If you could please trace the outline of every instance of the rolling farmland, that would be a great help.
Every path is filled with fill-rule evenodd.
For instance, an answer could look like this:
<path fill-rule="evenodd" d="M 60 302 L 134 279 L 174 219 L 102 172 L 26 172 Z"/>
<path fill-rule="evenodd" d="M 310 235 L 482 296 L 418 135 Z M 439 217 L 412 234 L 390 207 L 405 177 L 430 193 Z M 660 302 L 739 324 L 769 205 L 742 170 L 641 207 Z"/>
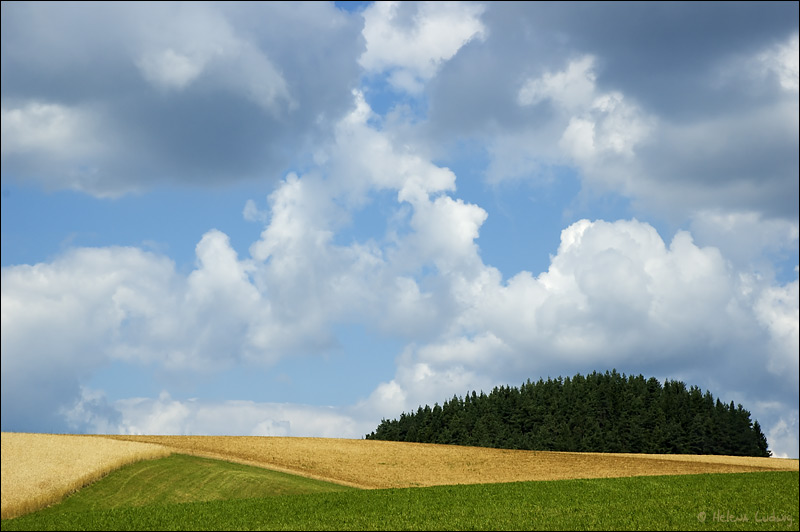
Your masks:
<path fill-rule="evenodd" d="M 496 483 L 502 482 L 709 473 L 724 473 L 787 470 L 798 471 L 798 460 L 748 457 L 590 453 L 574 453 L 510 450 L 475 447 L 366 440 L 282 437 L 170 436 L 107 436 L 111 439 L 162 445 L 184 453 L 245 463 L 368 489 L 415 487 L 461 484 Z"/>
<path fill-rule="evenodd" d="M 27 513 L 58 501 L 68 494 L 129 463 L 178 453 L 225 460 L 365 489 L 410 488 L 451 485 L 486 484 L 539 480 L 585 479 L 711 473 L 738 473 L 768 471 L 798 471 L 798 461 L 769 458 L 674 455 L 647 455 L 521 451 L 428 444 L 320 438 L 186 436 L 80 436 L 2 433 L 2 510 L 4 519 Z"/>

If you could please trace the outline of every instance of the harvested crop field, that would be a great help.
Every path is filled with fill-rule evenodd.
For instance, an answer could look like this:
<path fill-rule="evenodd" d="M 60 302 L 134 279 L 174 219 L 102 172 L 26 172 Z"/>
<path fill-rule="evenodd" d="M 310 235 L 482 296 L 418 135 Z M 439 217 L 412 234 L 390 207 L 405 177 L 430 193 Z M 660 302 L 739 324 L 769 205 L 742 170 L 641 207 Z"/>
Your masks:
<path fill-rule="evenodd" d="M 71 492 L 128 463 L 178 453 L 215 458 L 267 468 L 366 489 L 542 480 L 684 474 L 798 470 L 798 460 L 718 456 L 570 453 L 506 450 L 472 447 L 365 440 L 287 437 L 191 436 L 91 436 L 2 433 L 2 519 L 30 512 L 56 502 Z"/>
<path fill-rule="evenodd" d="M 166 456 L 174 451 L 158 445 L 136 442 L 118 441 L 100 437 L 64 435 L 13 433 L 1 434 L 2 462 L 2 503 L 1 510 L 2 518 L 6 519 L 38 509 L 60 500 L 70 493 L 100 478 L 109 472 L 132 462 Z"/>
<path fill-rule="evenodd" d="M 798 471 L 798 461 L 769 458 L 716 456 L 579 453 L 510 450 L 444 445 L 366 440 L 286 437 L 152 436 L 107 436 L 115 439 L 164 445 L 183 453 L 241 462 L 362 488 L 384 488 L 564 479 L 766 471 L 785 470 Z"/>

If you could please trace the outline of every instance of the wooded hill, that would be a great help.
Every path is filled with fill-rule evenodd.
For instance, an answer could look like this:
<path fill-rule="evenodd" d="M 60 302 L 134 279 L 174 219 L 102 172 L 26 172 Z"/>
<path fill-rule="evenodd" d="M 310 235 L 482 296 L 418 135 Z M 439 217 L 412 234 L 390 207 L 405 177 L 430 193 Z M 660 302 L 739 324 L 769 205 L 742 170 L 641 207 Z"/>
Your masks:
<path fill-rule="evenodd" d="M 488 394 L 472 392 L 463 398 L 455 396 L 441 405 L 419 407 L 416 412 L 402 413 L 399 419 L 383 420 L 374 432 L 366 435 L 367 439 L 449 444 L 515 449 L 579 452 L 611 452 L 733 455 L 769 457 L 771 453 L 760 425 L 742 405 L 726 404 L 695 386 L 688 388 L 683 382 L 666 380 L 663 385 L 655 378 L 646 379 L 641 375 L 628 377 L 613 370 L 589 375 L 526 382 L 519 388 L 506 386 L 496 387 Z"/>

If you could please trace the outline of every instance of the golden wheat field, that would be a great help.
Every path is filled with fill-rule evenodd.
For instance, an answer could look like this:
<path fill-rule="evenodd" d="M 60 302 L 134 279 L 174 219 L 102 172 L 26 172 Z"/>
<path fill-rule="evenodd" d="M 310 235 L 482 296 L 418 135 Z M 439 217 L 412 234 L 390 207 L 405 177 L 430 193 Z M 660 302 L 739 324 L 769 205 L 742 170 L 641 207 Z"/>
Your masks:
<path fill-rule="evenodd" d="M 798 461 L 767 458 L 717 456 L 584 453 L 509 450 L 449 445 L 346 439 L 282 437 L 172 436 L 108 436 L 115 439 L 160 444 L 184 453 L 224 459 L 251 464 L 364 488 L 382 488 L 565 479 L 722 472 L 745 472 L 775 470 L 798 470 Z"/>
<path fill-rule="evenodd" d="M 798 461 L 769 458 L 715 456 L 573 453 L 507 450 L 444 445 L 345 439 L 284 437 L 194 436 L 79 436 L 2 433 L 2 506 L 3 518 L 21 514 L 49 504 L 111 470 L 136 460 L 157 457 L 173 452 L 228 460 L 368 489 L 382 488 L 584 478 L 787 470 L 798 471 Z"/>
<path fill-rule="evenodd" d="M 100 478 L 109 472 L 132 462 L 166 456 L 173 451 L 162 446 L 146 443 L 119 441 L 105 438 L 64 435 L 5 433 L 1 435 L 2 464 L 1 479 L 2 492 L 0 513 L 4 519 L 30 512 L 58 501 L 68 494 Z"/>

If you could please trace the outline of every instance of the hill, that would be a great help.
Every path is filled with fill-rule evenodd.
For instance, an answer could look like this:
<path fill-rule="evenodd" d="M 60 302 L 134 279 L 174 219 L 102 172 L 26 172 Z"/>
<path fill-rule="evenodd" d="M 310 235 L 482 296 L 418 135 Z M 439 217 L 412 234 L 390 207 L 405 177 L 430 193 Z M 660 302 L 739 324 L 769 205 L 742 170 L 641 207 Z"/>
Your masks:
<path fill-rule="evenodd" d="M 85 484 L 87 470 L 108 472 L 124 463 L 175 453 L 223 459 L 360 488 L 400 488 L 463 484 L 480 484 L 540 480 L 579 479 L 620 477 L 768 471 L 798 471 L 798 461 L 768 458 L 717 456 L 651 455 L 541 452 L 398 442 L 318 438 L 213 436 L 84 436 L 2 433 L 2 486 L 4 519 L 43 507 Z M 75 460 L 86 465 L 82 468 L 70 466 Z M 12 503 L 25 511 L 12 512 Z M 152 452 L 152 456 L 142 455 L 142 449 Z M 113 453 L 102 453 L 102 449 L 113 449 Z"/>
<path fill-rule="evenodd" d="M 726 404 L 695 386 L 688 388 L 683 382 L 666 380 L 663 386 L 656 378 L 645 379 L 642 375 L 628 377 L 613 370 L 604 374 L 594 372 L 590 375 L 525 382 L 520 388 L 503 386 L 494 388 L 490 394 L 472 392 L 463 398 L 455 396 L 441 405 L 419 407 L 416 412 L 402 413 L 399 419 L 385 420 L 365 439 L 464 445 L 512 449 L 575 452 L 614 452 L 668 454 L 697 454 L 770 457 L 768 444 L 759 424 L 742 405 Z"/>

